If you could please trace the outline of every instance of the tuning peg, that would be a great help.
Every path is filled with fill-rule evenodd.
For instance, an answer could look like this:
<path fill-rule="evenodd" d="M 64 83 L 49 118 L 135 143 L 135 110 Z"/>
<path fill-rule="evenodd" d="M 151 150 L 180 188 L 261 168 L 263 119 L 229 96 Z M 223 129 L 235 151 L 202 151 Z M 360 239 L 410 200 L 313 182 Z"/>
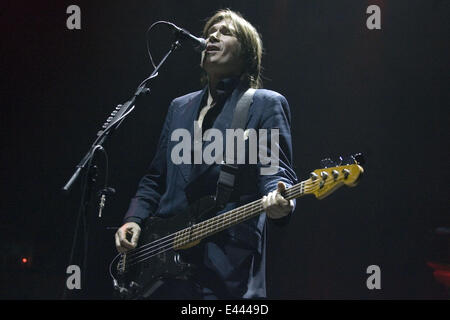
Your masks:
<path fill-rule="evenodd" d="M 122 104 L 118 104 L 116 107 L 116 110 L 120 110 L 122 106 Z"/>
<path fill-rule="evenodd" d="M 318 179 L 318 175 L 316 173 L 312 172 L 311 171 L 310 176 L 311 180 L 314 181 Z"/>
<path fill-rule="evenodd" d="M 338 177 L 339 175 L 339 172 L 336 170 L 332 170 L 332 174 L 335 181 Z"/>
<path fill-rule="evenodd" d="M 343 162 L 343 163 L 347 165 L 356 164 L 364 165 L 365 161 L 364 157 L 361 152 L 353 155 L 347 156 Z"/>
<path fill-rule="evenodd" d="M 365 158 L 363 154 L 362 153 L 358 153 L 353 156 L 353 159 L 354 157 L 356 163 L 360 165 L 364 165 L 365 163 Z"/>
<path fill-rule="evenodd" d="M 347 179 L 348 175 L 349 177 L 350 171 L 347 169 L 343 169 L 342 171 L 344 175 L 344 178 Z"/>
<path fill-rule="evenodd" d="M 328 173 L 324 171 L 322 171 L 321 174 L 322 179 L 325 180 L 328 178 Z"/>

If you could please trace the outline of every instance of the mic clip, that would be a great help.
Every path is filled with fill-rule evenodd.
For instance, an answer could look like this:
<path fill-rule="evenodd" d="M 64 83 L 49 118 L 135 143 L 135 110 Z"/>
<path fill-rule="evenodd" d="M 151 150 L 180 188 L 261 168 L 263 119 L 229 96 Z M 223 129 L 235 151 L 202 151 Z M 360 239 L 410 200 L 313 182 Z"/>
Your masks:
<path fill-rule="evenodd" d="M 115 189 L 110 187 L 105 187 L 107 188 L 101 189 L 98 193 L 98 194 L 100 197 L 99 209 L 99 213 L 98 217 L 101 218 L 102 216 L 102 212 L 105 206 L 106 198 L 107 195 L 112 195 L 116 193 Z"/>

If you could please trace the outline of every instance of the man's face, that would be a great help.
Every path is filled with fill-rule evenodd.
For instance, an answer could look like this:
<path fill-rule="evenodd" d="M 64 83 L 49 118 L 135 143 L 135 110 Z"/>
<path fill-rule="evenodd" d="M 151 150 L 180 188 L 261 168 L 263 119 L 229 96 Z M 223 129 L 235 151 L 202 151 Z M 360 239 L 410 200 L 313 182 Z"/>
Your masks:
<path fill-rule="evenodd" d="M 202 53 L 202 60 L 201 65 L 207 73 L 209 77 L 215 77 L 220 79 L 225 77 L 241 75 L 243 68 L 243 60 L 241 56 L 241 45 L 235 35 L 235 30 L 232 24 L 228 20 L 223 20 L 210 27 L 206 38 L 207 42 L 207 47 Z"/>

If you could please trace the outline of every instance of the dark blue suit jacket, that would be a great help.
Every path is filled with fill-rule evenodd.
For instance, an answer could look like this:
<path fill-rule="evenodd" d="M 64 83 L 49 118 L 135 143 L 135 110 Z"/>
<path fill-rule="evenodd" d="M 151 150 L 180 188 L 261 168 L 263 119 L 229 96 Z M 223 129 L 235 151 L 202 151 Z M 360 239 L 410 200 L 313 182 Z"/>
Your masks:
<path fill-rule="evenodd" d="M 174 164 L 171 160 L 171 150 L 179 141 L 171 141 L 171 133 L 176 129 L 185 127 L 194 136 L 193 127 L 207 95 L 207 87 L 202 90 L 188 94 L 173 100 L 169 108 L 160 138 L 156 154 L 145 176 L 141 179 L 136 195 L 132 200 L 124 221 L 142 223 L 149 215 L 166 216 L 178 213 L 185 214 L 190 201 L 206 195 L 214 195 L 221 166 L 215 163 L 210 165 Z M 225 230 L 212 238 L 202 240 L 202 264 L 204 280 L 203 284 L 216 291 L 219 296 L 230 298 L 257 298 L 266 297 L 266 275 L 265 271 L 266 243 L 266 213 Z M 237 192 L 234 193 L 232 203 L 228 204 L 224 211 L 228 210 L 255 200 L 276 189 L 278 181 L 282 181 L 289 187 L 298 181 L 292 166 L 292 148 L 290 128 L 290 112 L 288 102 L 282 95 L 270 90 L 257 89 L 248 113 L 247 128 L 264 129 L 279 128 L 279 171 L 273 175 L 260 175 L 261 164 L 243 165 L 237 181 Z M 213 123 L 213 128 L 222 131 L 225 142 L 225 129 L 230 128 L 233 117 L 233 112 L 240 94 L 244 89 L 231 83 L 231 87 L 225 88 L 229 93 L 220 112 Z M 248 140 L 245 147 L 248 149 Z"/>

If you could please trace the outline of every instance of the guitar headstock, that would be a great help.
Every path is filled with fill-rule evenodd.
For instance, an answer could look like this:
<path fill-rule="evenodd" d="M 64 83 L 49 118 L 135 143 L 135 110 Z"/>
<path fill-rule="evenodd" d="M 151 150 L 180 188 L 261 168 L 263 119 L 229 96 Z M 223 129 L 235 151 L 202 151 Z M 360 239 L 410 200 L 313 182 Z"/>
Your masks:
<path fill-rule="evenodd" d="M 360 153 L 348 157 L 344 159 L 340 156 L 338 161 L 334 162 L 330 159 L 325 159 L 321 161 L 322 167 L 323 168 L 314 170 L 310 175 L 310 178 L 306 181 L 305 188 L 305 193 L 314 194 L 318 199 L 322 199 L 331 194 L 340 187 L 344 185 L 351 187 L 353 187 L 357 185 L 364 171 L 362 166 L 364 163 L 364 156 Z"/>

